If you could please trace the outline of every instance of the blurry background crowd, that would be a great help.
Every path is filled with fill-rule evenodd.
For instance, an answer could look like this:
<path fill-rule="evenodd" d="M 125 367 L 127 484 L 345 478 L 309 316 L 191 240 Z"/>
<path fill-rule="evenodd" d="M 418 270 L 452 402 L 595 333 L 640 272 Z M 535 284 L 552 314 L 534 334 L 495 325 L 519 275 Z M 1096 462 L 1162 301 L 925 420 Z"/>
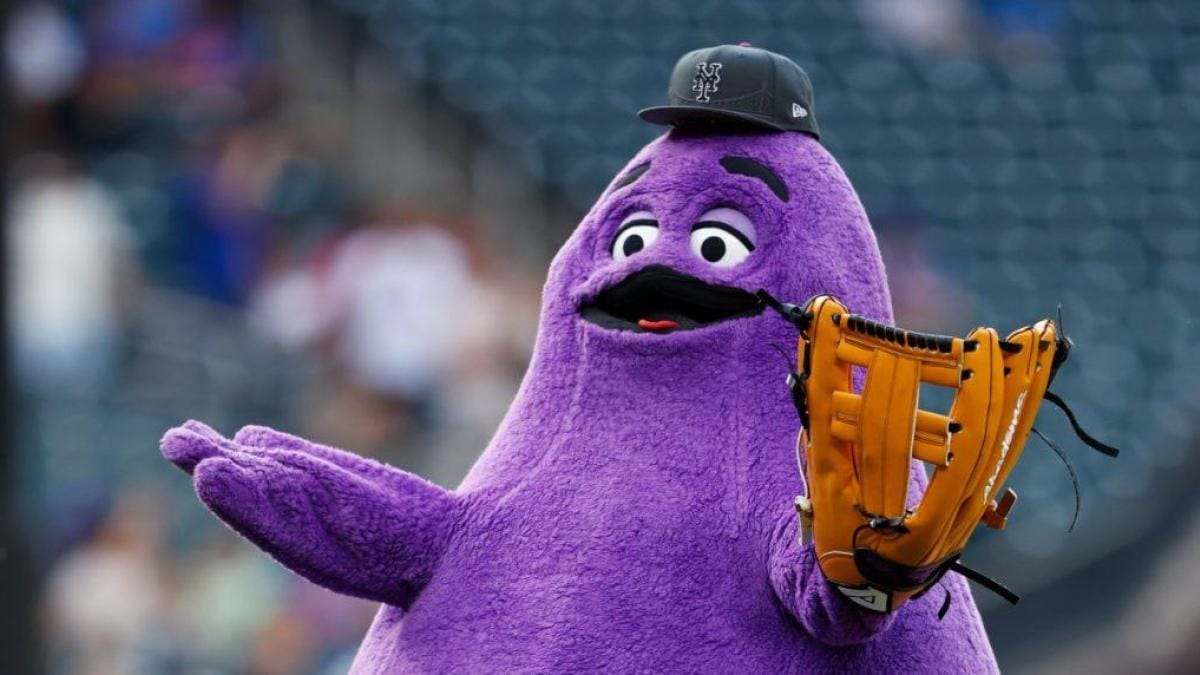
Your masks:
<path fill-rule="evenodd" d="M 979 595 L 1001 664 L 1013 670 L 1118 672 L 1186 669 L 1200 653 L 1200 499 L 1194 485 L 1200 463 L 1200 325 L 1200 3 L 1108 0 L 159 0 L 11 2 L 2 37 L 7 92 L 4 271 L 11 380 L 5 499 L 17 536 L 0 544 L 0 571 L 15 591 L 0 610 L 34 621 L 0 643 L 23 666 L 58 673 L 343 673 L 374 609 L 368 603 L 334 596 L 286 573 L 202 512 L 184 477 L 159 457 L 156 442 L 166 428 L 194 416 L 229 434 L 247 422 L 267 424 L 376 457 L 453 487 L 485 444 L 519 383 L 532 344 L 541 281 L 549 258 L 619 166 L 660 130 L 634 119 L 636 109 L 662 101 L 670 66 L 687 49 L 742 40 L 787 54 L 809 70 L 826 146 L 841 160 L 873 219 L 889 268 L 900 324 L 959 335 L 978 323 L 1011 327 L 1064 306 L 1066 326 L 1079 346 L 1058 387 L 1092 431 L 1126 449 L 1118 462 L 1092 456 L 1049 409 L 1040 425 L 1072 453 L 1084 500 L 1079 527 L 1067 534 L 1073 503 L 1070 481 L 1052 454 L 1032 442 L 1014 480 L 1021 498 L 1007 534 L 980 533 L 970 557 L 1027 596 L 1018 610 Z"/>

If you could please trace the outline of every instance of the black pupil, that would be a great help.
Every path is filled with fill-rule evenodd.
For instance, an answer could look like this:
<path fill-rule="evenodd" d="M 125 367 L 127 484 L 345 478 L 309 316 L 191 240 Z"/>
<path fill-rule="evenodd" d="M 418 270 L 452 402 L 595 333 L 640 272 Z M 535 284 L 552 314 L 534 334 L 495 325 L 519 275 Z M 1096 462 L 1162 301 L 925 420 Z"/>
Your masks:
<path fill-rule="evenodd" d="M 622 250 L 625 256 L 631 256 L 644 248 L 645 244 L 641 235 L 636 234 L 632 234 L 625 239 L 622 248 Z"/>
<path fill-rule="evenodd" d="M 712 236 L 705 239 L 701 246 L 701 255 L 707 261 L 713 263 L 720 261 L 724 256 L 726 252 L 726 245 L 720 237 Z"/>

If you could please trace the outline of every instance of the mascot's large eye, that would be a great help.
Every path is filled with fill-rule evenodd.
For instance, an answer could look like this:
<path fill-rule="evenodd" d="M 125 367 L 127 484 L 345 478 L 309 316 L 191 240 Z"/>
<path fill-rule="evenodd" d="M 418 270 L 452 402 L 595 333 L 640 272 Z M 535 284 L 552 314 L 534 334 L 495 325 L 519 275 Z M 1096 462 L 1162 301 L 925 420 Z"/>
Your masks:
<path fill-rule="evenodd" d="M 649 212 L 637 212 L 626 218 L 618 231 L 612 246 L 612 256 L 614 260 L 623 260 L 650 246 L 657 240 L 659 233 L 658 223 Z"/>
<path fill-rule="evenodd" d="M 753 240 L 754 232 L 753 226 L 746 217 L 736 210 L 727 208 L 719 208 L 705 213 L 693 227 L 690 239 L 691 248 L 694 254 L 716 267 L 731 267 L 739 264 L 745 260 L 755 248 Z"/>

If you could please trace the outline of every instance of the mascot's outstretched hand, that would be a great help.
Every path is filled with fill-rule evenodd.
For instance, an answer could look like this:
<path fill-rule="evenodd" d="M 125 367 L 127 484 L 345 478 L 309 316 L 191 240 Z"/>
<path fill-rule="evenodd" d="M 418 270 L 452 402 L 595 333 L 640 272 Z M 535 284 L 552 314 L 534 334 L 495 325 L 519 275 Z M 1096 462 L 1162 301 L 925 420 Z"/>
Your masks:
<path fill-rule="evenodd" d="M 200 422 L 191 421 L 166 433 L 161 444 L 163 455 L 193 477 L 197 494 L 206 506 L 226 523 L 297 574 L 334 591 L 405 608 L 431 576 L 443 551 L 458 509 L 452 494 L 411 474 L 374 461 L 262 427 L 246 426 L 230 441 Z"/>

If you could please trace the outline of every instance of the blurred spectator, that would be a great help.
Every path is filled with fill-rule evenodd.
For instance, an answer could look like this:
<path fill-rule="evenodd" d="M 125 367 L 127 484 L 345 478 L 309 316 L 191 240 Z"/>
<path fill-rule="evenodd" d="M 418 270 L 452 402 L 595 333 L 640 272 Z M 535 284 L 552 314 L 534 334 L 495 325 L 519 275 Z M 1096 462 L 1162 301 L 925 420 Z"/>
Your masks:
<path fill-rule="evenodd" d="M 182 92 L 193 93 L 209 87 L 225 88 L 246 91 L 254 84 L 253 80 L 263 60 L 262 36 L 242 0 L 210 0 L 201 3 L 191 2 L 183 4 L 192 8 L 192 14 L 183 25 L 183 30 L 169 47 L 170 83 Z M 169 7 L 176 3 L 159 1 L 145 4 Z"/>
<path fill-rule="evenodd" d="M 252 547 L 213 532 L 199 549 L 192 552 L 178 571 L 180 592 L 177 609 L 183 627 L 191 638 L 190 650 L 233 668 L 249 647 L 255 633 L 273 614 L 282 601 L 286 578 L 269 559 L 265 559 Z"/>
<path fill-rule="evenodd" d="M 427 427 L 442 385 L 459 359 L 480 288 L 474 280 L 467 252 L 462 242 L 443 227 L 407 217 L 390 204 L 372 208 L 364 225 L 326 245 L 313 265 L 284 265 L 261 285 L 251 313 L 252 324 L 274 342 L 287 347 L 319 347 L 331 358 L 311 431 L 318 436 L 365 452 Z"/>
<path fill-rule="evenodd" d="M 308 625 L 294 617 L 281 613 L 273 616 L 254 637 L 254 641 L 249 646 L 249 655 L 246 672 L 252 675 L 287 675 L 310 671 L 314 660 L 314 649 L 316 645 Z"/>
<path fill-rule="evenodd" d="M 55 669 L 85 675 L 118 675 L 153 670 L 153 645 L 162 640 L 169 627 L 167 620 L 167 580 L 160 549 L 164 525 L 164 514 L 159 499 L 149 492 L 133 490 L 125 492 L 98 529 L 82 545 L 66 555 L 48 574 L 44 606 Z"/>
<path fill-rule="evenodd" d="M 1068 12 L 1064 0 L 976 0 L 982 19 L 989 32 L 995 53 L 1005 61 L 1019 63 L 1033 61 L 1056 51 L 1057 43 L 1067 24 Z"/>
<path fill-rule="evenodd" d="M 42 156 L 26 159 L 25 174 L 13 191 L 8 233 L 12 264 L 9 272 L 12 291 L 10 301 L 17 373 L 33 384 L 89 383 L 107 372 L 114 366 L 123 302 L 127 302 L 138 274 L 129 229 L 108 192 L 61 157 Z"/>
<path fill-rule="evenodd" d="M 1067 7 L 1063 0 L 975 0 L 984 18 L 995 33 L 1003 37 L 1038 36 L 1053 38 L 1065 27 L 1068 17 Z"/>
<path fill-rule="evenodd" d="M 48 2 L 27 3 L 15 11 L 8 24 L 4 37 L 4 48 L 11 85 L 18 101 L 27 104 L 45 103 L 58 98 L 68 92 L 77 82 L 84 68 L 86 55 L 81 33 L 58 6 Z"/>
<path fill-rule="evenodd" d="M 231 130 L 225 135 L 198 144 L 187 157 L 172 190 L 173 215 L 180 232 L 178 252 L 185 274 L 182 279 L 184 288 L 218 301 L 239 304 L 245 300 L 260 272 L 269 235 L 270 223 L 263 208 L 288 152 L 286 140 L 264 127 L 248 126 Z"/>
<path fill-rule="evenodd" d="M 924 51 L 953 53 L 970 49 L 973 43 L 969 33 L 971 14 L 963 0 L 859 0 L 859 9 L 865 19 L 878 30 L 909 47 Z"/>
<path fill-rule="evenodd" d="M 894 214 L 876 219 L 875 226 L 888 276 L 894 316 L 898 325 L 935 333 L 960 334 L 973 322 L 972 295 L 960 289 L 952 282 L 947 270 L 951 266 L 936 258 L 922 235 L 923 227 L 914 214 Z"/>
<path fill-rule="evenodd" d="M 407 223 L 380 213 L 373 222 L 343 238 L 328 255 L 324 301 L 330 330 L 335 334 L 337 358 L 356 382 L 381 393 L 416 399 L 426 398 L 444 376 L 458 350 L 460 308 L 470 301 L 475 291 L 463 246 L 444 229 L 429 223 Z"/>
<path fill-rule="evenodd" d="M 1057 40 L 1066 23 L 1067 11 L 1063 0 L 859 0 L 859 8 L 864 18 L 875 27 L 901 44 L 918 51 L 949 54 L 985 50 L 1005 60 L 1023 61 L 1036 60 L 1054 49 Z"/>

